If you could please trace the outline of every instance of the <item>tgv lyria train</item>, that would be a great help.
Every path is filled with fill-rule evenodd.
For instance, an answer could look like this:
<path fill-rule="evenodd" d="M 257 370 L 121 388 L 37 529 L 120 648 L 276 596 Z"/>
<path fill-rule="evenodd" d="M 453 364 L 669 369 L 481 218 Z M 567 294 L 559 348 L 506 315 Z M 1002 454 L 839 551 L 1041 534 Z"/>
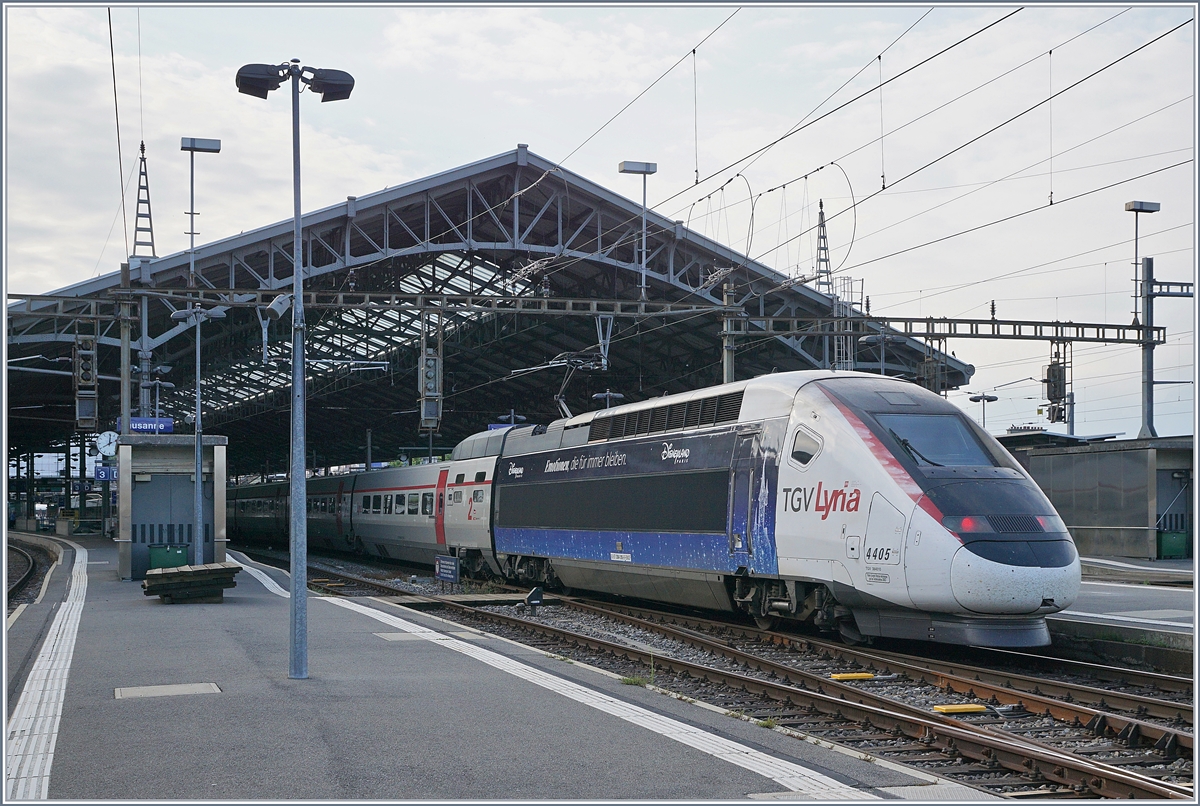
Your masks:
<path fill-rule="evenodd" d="M 1037 646 L 1050 642 L 1043 615 L 1069 607 L 1080 589 L 1080 562 L 1072 539 L 1045 495 L 999 443 L 943 398 L 907 382 L 854 372 L 805 371 L 782 373 L 579 415 L 544 426 L 521 426 L 471 435 L 456 447 L 450 462 L 310 479 L 307 486 L 309 544 L 427 563 L 437 554 L 457 556 L 466 572 L 715 609 L 743 611 L 765 624 L 780 619 L 808 621 L 853 641 L 882 636 L 990 646 Z M 287 534 L 286 483 L 231 488 L 229 521 L 235 540 L 282 543 Z"/>

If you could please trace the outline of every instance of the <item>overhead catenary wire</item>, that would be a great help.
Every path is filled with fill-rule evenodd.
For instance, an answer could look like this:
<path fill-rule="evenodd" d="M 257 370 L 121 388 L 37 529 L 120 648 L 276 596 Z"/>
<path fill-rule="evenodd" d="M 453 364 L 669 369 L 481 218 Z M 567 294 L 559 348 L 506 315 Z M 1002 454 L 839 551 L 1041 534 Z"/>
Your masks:
<path fill-rule="evenodd" d="M 865 64 L 853 75 L 844 82 L 788 130 L 787 134 L 791 134 L 811 116 L 863 73 L 876 60 L 873 58 Z M 882 50 L 879 55 L 880 57 L 896 44 L 932 12 L 934 8 L 930 8 Z M 752 158 L 742 170 L 747 170 L 773 148 L 776 143 L 772 143 Z M 697 171 L 697 185 L 700 180 Z"/>
<path fill-rule="evenodd" d="M 107 8 L 108 29 L 110 44 L 110 58 L 112 70 L 113 91 L 119 170 L 121 201 L 121 213 L 123 225 L 123 231 L 126 255 L 130 254 L 128 239 L 128 229 L 125 205 L 125 187 L 120 132 L 119 111 L 117 93 L 117 82 L 115 68 L 115 49 L 113 43 L 111 8 Z"/>
<path fill-rule="evenodd" d="M 951 104 L 956 102 L 969 95 L 985 87 L 1025 66 L 1035 61 L 1045 54 L 1045 52 L 1043 52 L 1002 73 L 1000 75 L 996 76 L 957 96 L 943 103 L 938 106 L 898 127 L 891 132 L 893 134 L 901 130 L 934 113 L 943 109 Z M 1120 16 L 1124 13 L 1130 9 L 1126 9 L 1110 17 L 1074 35 L 1055 46 L 1055 48 L 1060 48 L 1071 42 L 1104 25 Z M 877 142 L 879 138 L 876 138 L 856 148 L 839 158 L 835 162 L 846 158 L 871 145 L 875 142 Z M 814 173 L 828 166 L 828 162 L 826 165 L 823 165 L 815 169 L 811 170 L 803 175 L 805 179 L 806 178 Z M 1093 141 L 1098 138 L 1106 135 L 1100 135 L 1096 138 L 1092 138 L 1092 139 L 1073 147 L 1072 149 L 1068 149 L 1068 151 L 1072 150 Z M 846 212 L 843 210 L 838 213 L 831 216 L 827 217 L 827 221 L 837 217 L 842 212 Z M 809 232 L 808 230 L 804 230 L 794 237 L 801 237 Z M 1159 109 L 1143 117 L 1148 117 L 1153 114 L 1157 114 L 1156 113 L 1163 110 Z M 1124 127 L 1118 127 L 1112 130 L 1104 134 L 1108 134 L 1118 130 Z M 791 182 L 796 181 L 796 177 L 784 183 L 781 187 Z M 896 183 L 893 183 L 893 187 L 888 188 L 889 192 L 895 192 L 894 187 Z M 1034 163 L 1032 167 L 1046 161 L 1042 160 L 1037 163 Z M 877 193 L 864 199 L 863 202 L 877 194 Z M 770 188 L 766 193 L 777 188 Z M 923 170 L 924 168 L 930 166 L 924 166 L 923 168 L 917 170 Z M 1172 105 L 1168 105 L 1168 107 L 1163 107 L 1163 109 L 1167 108 Z M 1089 76 L 1082 80 L 1086 80 L 1086 78 L 1091 78 Z M 728 184 L 730 180 L 729 180 L 725 183 Z M 946 202 L 942 205 L 950 203 Z M 1024 168 L 1026 169 L 1021 170 L 1028 170 L 1028 168 Z M 1144 119 L 1140 118 L 1136 120 Z M 1129 123 L 1124 125 L 1130 125 Z M 1128 56 L 1129 54 L 1125 54 Z M 1137 120 L 1131 122 L 1135 122 Z M 882 192 L 882 190 L 878 192 Z"/>
<path fill-rule="evenodd" d="M 694 52 L 727 24 L 741 9 L 738 7 L 729 16 L 707 35 L 690 51 L 681 57 L 640 93 L 626 104 L 568 154 L 556 163 L 560 165 L 568 160 L 638 100 L 647 93 L 686 59 L 689 54 Z"/>
<path fill-rule="evenodd" d="M 1041 58 L 1043 52 L 1003 72 L 948 100 L 897 127 L 888 133 L 893 135 L 931 115 L 967 97 Z M 1181 99 L 1130 121 L 1060 152 L 1057 156 L 1063 155 L 1156 114 L 1193 97 L 1189 95 Z M 1130 9 L 1126 9 L 1054 46 L 1058 49 L 1092 31 L 1114 20 Z M 862 144 L 832 161 L 839 162 L 878 142 L 880 138 L 876 138 Z M 828 163 L 805 173 L 802 177 L 794 177 L 778 187 L 783 187 L 801 178 L 805 179 L 828 165 Z M 1017 173 L 1047 162 L 1044 158 L 1014 173 Z M 891 194 L 924 191 L 897 191 L 892 187 Z M 763 192 L 769 192 L 776 188 L 772 188 Z M 753 161 L 745 167 L 752 166 Z"/>
<path fill-rule="evenodd" d="M 995 125 L 910 172 L 894 182 L 894 186 L 933 166 L 1035 110 L 1056 97 L 1070 91 L 1175 32 L 1192 23 L 1190 19 L 1159 35 L 1081 78 L 1048 97 L 1024 109 L 1000 123 Z M 876 197 L 885 191 L 881 189 L 870 194 L 856 204 L 862 204 Z M 846 209 L 827 217 L 827 222 L 843 214 Z"/>
<path fill-rule="evenodd" d="M 872 87 L 812 120 L 796 127 L 776 139 L 703 178 L 701 182 L 707 181 L 768 150 L 779 143 L 876 91 L 879 87 Z M 1012 17 L 1022 9 L 1018 8 L 995 21 L 964 37 L 888 79 L 884 84 L 889 84 L 899 79 L 999 24 Z M 668 202 L 686 192 L 689 188 L 685 188 L 664 199 L 655 206 Z"/>

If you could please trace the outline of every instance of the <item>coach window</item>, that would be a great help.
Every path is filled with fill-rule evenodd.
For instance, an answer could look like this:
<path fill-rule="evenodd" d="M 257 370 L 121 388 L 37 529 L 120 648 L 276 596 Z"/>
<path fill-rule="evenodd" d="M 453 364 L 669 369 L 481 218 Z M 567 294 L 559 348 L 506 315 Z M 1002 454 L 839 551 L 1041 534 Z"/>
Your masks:
<path fill-rule="evenodd" d="M 415 493 L 411 493 L 408 495 L 407 508 L 407 514 L 412 515 L 418 515 L 419 498 L 419 494 Z"/>
<path fill-rule="evenodd" d="M 791 457 L 794 462 L 802 467 L 807 466 L 820 451 L 822 443 L 818 436 L 801 425 L 795 433 L 791 450 Z"/>
<path fill-rule="evenodd" d="M 457 484 L 462 484 L 465 478 L 465 474 L 457 474 L 455 482 Z"/>
<path fill-rule="evenodd" d="M 381 512 L 381 495 L 374 495 L 372 502 L 372 512 L 377 514 Z"/>
<path fill-rule="evenodd" d="M 405 513 L 405 505 L 406 495 L 401 493 L 395 495 L 395 514 L 399 515 Z"/>
<path fill-rule="evenodd" d="M 427 493 L 423 493 L 421 499 L 421 514 L 426 515 L 433 515 L 434 513 L 433 505 L 434 499 L 434 494 L 431 492 Z"/>
<path fill-rule="evenodd" d="M 480 471 L 475 474 L 475 482 L 478 483 L 486 481 L 486 471 Z"/>
<path fill-rule="evenodd" d="M 361 512 L 369 514 L 370 510 L 370 495 L 366 495 L 362 497 Z"/>
<path fill-rule="evenodd" d="M 383 513 L 388 515 L 392 514 L 392 509 L 393 499 L 391 495 L 385 495 L 383 498 Z"/>

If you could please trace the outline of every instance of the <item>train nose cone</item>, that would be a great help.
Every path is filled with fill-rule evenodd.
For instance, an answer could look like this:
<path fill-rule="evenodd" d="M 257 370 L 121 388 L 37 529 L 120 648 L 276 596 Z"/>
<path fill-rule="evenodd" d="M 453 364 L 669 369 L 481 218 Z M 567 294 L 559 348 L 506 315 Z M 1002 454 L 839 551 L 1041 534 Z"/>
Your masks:
<path fill-rule="evenodd" d="M 1056 612 L 1070 606 L 1077 597 L 1081 582 L 1081 571 L 1078 556 L 1068 565 L 1057 568 L 1030 566 L 1007 565 L 985 559 L 963 547 L 955 553 L 951 567 L 951 589 L 955 599 L 964 609 L 980 614 L 1027 614 Z"/>

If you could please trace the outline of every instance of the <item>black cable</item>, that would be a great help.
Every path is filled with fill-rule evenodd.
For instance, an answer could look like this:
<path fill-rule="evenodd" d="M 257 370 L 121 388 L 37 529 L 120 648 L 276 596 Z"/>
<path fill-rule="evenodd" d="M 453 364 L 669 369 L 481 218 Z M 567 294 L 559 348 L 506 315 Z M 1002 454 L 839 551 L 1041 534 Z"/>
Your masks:
<path fill-rule="evenodd" d="M 849 269 L 854 269 L 956 237 L 1015 219 L 1031 213 L 1047 209 L 1051 206 L 1047 204 L 1028 209 L 1020 212 L 913 246 L 851 266 Z M 1188 159 L 1183 161 L 1100 187 L 1085 191 L 1060 201 L 1059 205 L 1128 183 L 1136 180 L 1191 163 L 1193 159 Z"/>
<path fill-rule="evenodd" d="M 712 37 L 741 10 L 740 6 L 690 51 L 683 56 L 633 99 L 630 101 L 565 157 L 558 161 L 557 165 L 564 163 L 572 156 L 581 149 L 605 128 L 671 72 L 691 54 Z"/>
<path fill-rule="evenodd" d="M 1056 97 L 1071 90 L 1187 25 L 1194 21 L 1189 19 L 1078 80 L 1050 96 L 1036 103 L 1006 120 L 994 126 L 920 167 L 915 169 L 893 183 L 893 187 L 936 164 L 1020 118 Z M 881 189 L 872 193 L 862 200 L 861 204 L 874 198 L 885 191 Z M 827 222 L 846 212 L 844 210 L 826 218 Z M 805 233 L 801 233 L 790 240 L 800 237 Z M 761 255 L 754 258 L 758 259 Z"/>
<path fill-rule="evenodd" d="M 876 91 L 880 87 L 873 87 L 807 123 L 786 133 L 768 144 L 738 159 L 721 169 L 705 177 L 702 182 L 707 181 L 748 159 L 755 157 L 786 139 Z M 1019 8 L 1003 17 L 972 33 L 892 77 L 883 83 L 888 84 L 902 77 L 1006 20 L 1023 9 Z M 656 207 L 672 200 L 692 188 L 686 188 L 660 201 Z"/>
<path fill-rule="evenodd" d="M 111 8 L 108 8 L 108 28 L 110 43 L 110 58 L 112 69 L 114 100 L 114 108 L 118 149 L 119 177 L 124 179 L 123 163 L 121 149 L 119 117 L 119 111 L 117 99 L 117 83 L 115 69 L 115 49 L 113 43 L 113 38 L 111 16 Z M 128 230 L 125 206 L 125 184 L 121 182 L 121 208 L 123 224 L 123 231 L 126 256 L 130 253 L 128 238 Z"/>

